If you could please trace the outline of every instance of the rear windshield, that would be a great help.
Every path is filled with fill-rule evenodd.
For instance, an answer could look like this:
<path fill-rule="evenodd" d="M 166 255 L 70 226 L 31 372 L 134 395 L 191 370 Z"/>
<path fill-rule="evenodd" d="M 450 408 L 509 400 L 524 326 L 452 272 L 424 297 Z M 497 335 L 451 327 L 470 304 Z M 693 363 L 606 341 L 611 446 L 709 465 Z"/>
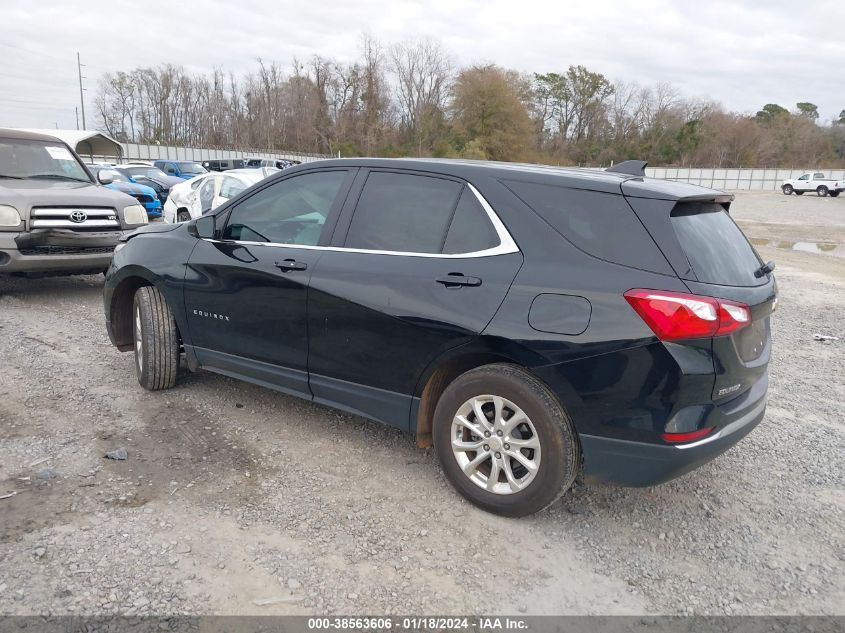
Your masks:
<path fill-rule="evenodd" d="M 760 285 L 767 282 L 765 278 L 756 278 L 753 273 L 763 264 L 742 232 L 721 205 L 716 203 L 685 203 L 677 205 L 671 214 L 671 224 L 698 280 L 704 283 L 735 286 L 745 286 Z"/>

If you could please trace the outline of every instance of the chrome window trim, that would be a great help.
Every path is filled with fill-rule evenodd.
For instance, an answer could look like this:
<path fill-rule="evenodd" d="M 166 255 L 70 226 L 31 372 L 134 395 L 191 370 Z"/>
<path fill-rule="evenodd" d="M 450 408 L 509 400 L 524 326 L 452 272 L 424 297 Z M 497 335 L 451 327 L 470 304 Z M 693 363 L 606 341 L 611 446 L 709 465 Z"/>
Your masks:
<path fill-rule="evenodd" d="M 487 257 L 520 252 L 516 243 L 498 216 L 480 192 L 471 183 L 466 183 L 484 209 L 498 236 L 500 243 L 496 246 L 484 250 L 466 253 L 447 254 L 439 253 L 424 253 L 351 248 L 338 246 L 328 246 L 285 244 L 272 242 L 260 242 L 236 240 L 220 240 L 208 238 L 202 238 L 206 241 L 214 243 L 230 243 L 247 245 L 327 251 L 329 251 L 398 256 L 447 259 L 461 259 Z"/>

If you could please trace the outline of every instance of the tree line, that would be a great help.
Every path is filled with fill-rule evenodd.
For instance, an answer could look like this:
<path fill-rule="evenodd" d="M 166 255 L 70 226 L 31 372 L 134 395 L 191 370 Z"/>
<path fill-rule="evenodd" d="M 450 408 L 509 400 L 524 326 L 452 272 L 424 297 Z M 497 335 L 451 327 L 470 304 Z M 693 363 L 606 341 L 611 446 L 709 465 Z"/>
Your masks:
<path fill-rule="evenodd" d="M 256 148 L 351 156 L 432 156 L 564 164 L 601 165 L 637 157 L 656 165 L 736 167 L 772 166 L 804 167 L 845 165 L 845 109 L 837 120 L 824 125 L 814 104 L 802 101 L 791 110 L 778 104 L 766 104 L 755 115 L 728 111 L 715 100 L 685 98 L 669 83 L 650 85 L 611 80 L 578 64 L 556 72 L 528 74 L 485 63 L 456 68 L 447 49 L 429 38 L 385 45 L 365 34 L 356 61 L 344 62 L 316 55 L 306 62 L 295 58 L 288 67 L 259 59 L 254 71 L 241 77 L 218 69 L 209 74 L 194 74 L 175 64 L 106 74 L 100 78 L 95 103 L 99 121 L 107 132 L 121 141 L 232 148 Z"/>

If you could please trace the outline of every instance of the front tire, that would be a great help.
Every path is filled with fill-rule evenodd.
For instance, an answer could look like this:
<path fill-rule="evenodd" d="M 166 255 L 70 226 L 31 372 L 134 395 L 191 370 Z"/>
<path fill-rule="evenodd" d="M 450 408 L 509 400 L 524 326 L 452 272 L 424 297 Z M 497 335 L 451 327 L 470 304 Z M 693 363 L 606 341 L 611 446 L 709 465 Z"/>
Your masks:
<path fill-rule="evenodd" d="M 817 196 L 821 197 L 825 197 L 828 195 L 829 191 L 827 187 L 822 185 L 823 186 L 819 186 L 816 190 Z"/>
<path fill-rule="evenodd" d="M 787 184 L 782 187 L 782 191 L 784 195 L 790 195 L 793 193 L 794 189 L 792 186 Z"/>
<path fill-rule="evenodd" d="M 546 386 L 527 371 L 515 365 L 493 364 L 468 371 L 448 386 L 435 408 L 433 428 L 434 445 L 445 474 L 454 487 L 472 503 L 495 514 L 516 517 L 532 514 L 548 506 L 570 488 L 581 465 L 581 452 L 574 426 L 557 399 Z"/>
<path fill-rule="evenodd" d="M 839 196 L 841 192 L 838 190 L 836 191 L 830 191 L 829 193 L 830 197 L 834 197 L 835 198 Z"/>
<path fill-rule="evenodd" d="M 799 196 L 803 195 L 804 193 L 804 191 L 800 191 L 796 190 L 795 191 L 794 193 Z"/>
<path fill-rule="evenodd" d="M 153 391 L 171 388 L 175 385 L 179 367 L 179 339 L 175 321 L 165 297 L 154 287 L 146 286 L 138 289 L 133 300 L 133 332 L 136 372 L 139 384 L 146 389 Z"/>

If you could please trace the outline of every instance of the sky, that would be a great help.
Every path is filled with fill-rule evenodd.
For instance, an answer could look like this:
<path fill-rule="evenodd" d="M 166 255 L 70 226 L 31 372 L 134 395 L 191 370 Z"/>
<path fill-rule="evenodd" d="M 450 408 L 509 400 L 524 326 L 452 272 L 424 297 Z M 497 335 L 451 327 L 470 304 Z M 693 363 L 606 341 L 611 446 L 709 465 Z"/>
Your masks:
<path fill-rule="evenodd" d="M 589 2 L 518 0 L 319 0 L 286 2 L 259 0 L 108 0 L 1 0 L 0 5 L 0 127 L 75 128 L 79 93 L 76 52 L 80 53 L 83 65 L 87 128 L 97 127 L 93 101 L 99 76 L 105 72 L 173 63 L 195 72 L 209 72 L 216 67 L 242 75 L 255 69 L 258 57 L 288 67 L 293 56 L 305 61 L 315 54 L 344 61 L 356 60 L 364 31 L 385 44 L 422 37 L 438 40 L 451 52 L 454 65 L 493 63 L 524 72 L 550 72 L 581 64 L 612 79 L 643 84 L 671 82 L 683 96 L 715 100 L 734 111 L 753 113 L 769 102 L 793 109 L 800 100 L 818 104 L 822 122 L 834 120 L 845 107 L 845 87 L 842 72 L 845 55 L 845 1 L 827 0 L 593 0 Z"/>

